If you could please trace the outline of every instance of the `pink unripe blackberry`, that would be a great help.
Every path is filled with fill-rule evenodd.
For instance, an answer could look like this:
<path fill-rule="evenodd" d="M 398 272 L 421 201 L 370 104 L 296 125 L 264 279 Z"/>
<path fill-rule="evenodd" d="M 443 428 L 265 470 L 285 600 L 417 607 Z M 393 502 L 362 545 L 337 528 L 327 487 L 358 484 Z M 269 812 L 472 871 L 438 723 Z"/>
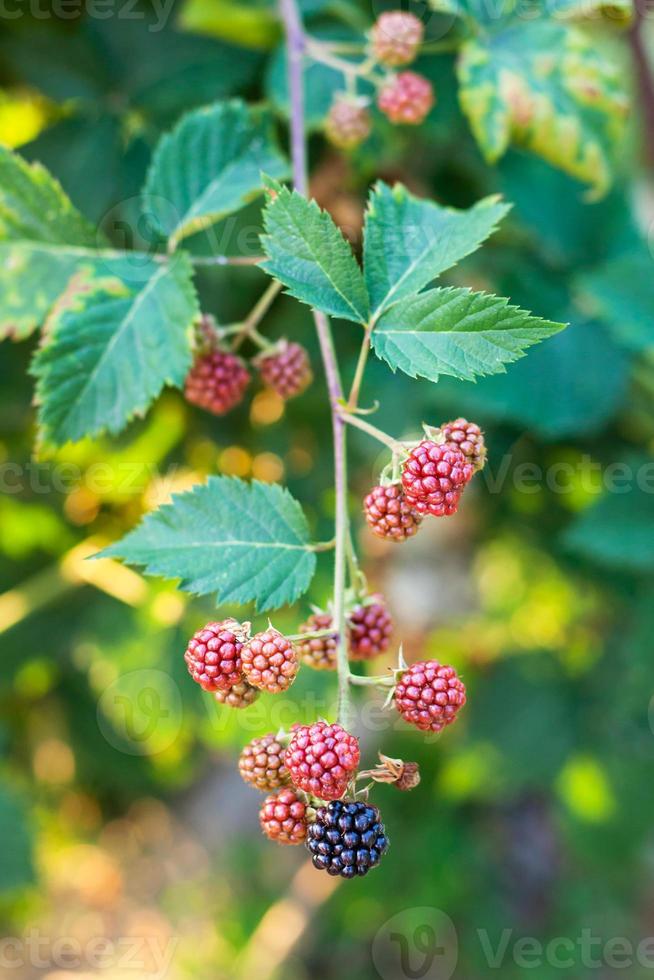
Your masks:
<path fill-rule="evenodd" d="M 364 513 L 368 525 L 376 536 L 390 541 L 401 542 L 416 534 L 421 522 L 422 518 L 407 502 L 401 484 L 392 484 L 385 486 L 374 486 L 364 500 Z"/>
<path fill-rule="evenodd" d="M 301 394 L 310 384 L 313 377 L 307 353 L 304 347 L 294 342 L 282 341 L 277 347 L 274 352 L 259 356 L 255 362 L 264 383 L 278 393 L 283 399 L 287 400 Z"/>
<path fill-rule="evenodd" d="M 390 644 L 390 640 L 393 630 L 393 622 L 382 596 L 375 595 L 367 602 L 360 604 L 353 609 L 348 618 L 348 634 L 350 658 L 354 660 L 368 660 L 386 651 Z"/>
<path fill-rule="evenodd" d="M 424 36 L 424 28 L 422 22 L 413 14 L 399 10 L 384 13 L 379 16 L 372 29 L 371 35 L 373 52 L 379 62 L 389 67 L 396 67 L 408 64 L 415 59 Z"/>
<path fill-rule="evenodd" d="M 268 838 L 280 844 L 289 845 L 301 844 L 305 839 L 307 831 L 307 806 L 290 787 L 286 787 L 273 794 L 269 795 L 265 800 L 260 810 L 259 818 L 262 831 Z"/>
<path fill-rule="evenodd" d="M 406 71 L 392 77 L 382 88 L 378 97 L 378 107 L 388 118 L 394 124 L 418 125 L 424 121 L 435 102 L 435 97 L 432 85 L 428 79 L 414 72 Z"/>
<path fill-rule="evenodd" d="M 296 642 L 296 650 L 298 655 L 303 662 L 314 669 L 321 670 L 336 670 L 337 642 L 336 633 L 319 637 L 314 637 L 310 639 L 303 639 Z M 314 633 L 332 629 L 332 616 L 328 613 L 314 613 L 304 624 L 299 626 L 299 633 Z"/>
<path fill-rule="evenodd" d="M 456 512 L 462 490 L 472 477 L 474 468 L 462 451 L 455 444 L 438 444 L 430 440 L 425 440 L 412 450 L 404 464 L 402 474 L 402 483 L 407 503 L 420 513 L 428 513 L 434 516 L 450 515 Z"/>
<path fill-rule="evenodd" d="M 285 749 L 273 733 L 257 738 L 255 738 L 242 750 L 238 764 L 240 774 L 245 782 L 263 791 L 268 791 L 276 789 L 288 783 L 290 778 L 284 762 Z"/>
<path fill-rule="evenodd" d="M 257 634 L 243 646 L 241 653 L 242 671 L 249 683 L 254 687 L 273 693 L 279 693 L 289 687 L 294 680 L 298 667 L 297 657 L 292 642 L 272 627 L 265 631 Z"/>
<path fill-rule="evenodd" d="M 455 445 L 461 450 L 477 472 L 483 468 L 486 458 L 486 450 L 483 433 L 477 424 L 469 422 L 462 417 L 441 426 L 440 430 L 446 441 Z"/>
<path fill-rule="evenodd" d="M 453 667 L 441 665 L 437 660 L 414 663 L 402 674 L 395 689 L 394 700 L 396 709 L 406 721 L 424 731 L 439 732 L 454 721 L 460 708 L 466 703 L 466 689 Z"/>
<path fill-rule="evenodd" d="M 198 354 L 186 379 L 185 386 L 185 396 L 188 401 L 216 415 L 223 415 L 240 403 L 250 380 L 250 375 L 243 361 L 233 353 L 216 349 Z"/>
<path fill-rule="evenodd" d="M 196 632 L 189 642 L 185 654 L 185 659 L 189 672 L 195 681 L 207 692 L 227 691 L 242 680 L 241 653 L 248 629 L 231 618 L 221 622 L 210 622 L 202 629 Z"/>
<path fill-rule="evenodd" d="M 343 149 L 352 149 L 364 141 L 370 134 L 372 126 L 372 120 L 366 104 L 356 99 L 342 96 L 335 99 L 329 111 L 325 124 L 325 130 L 327 137 L 332 144 Z"/>
<path fill-rule="evenodd" d="M 358 767 L 360 755 L 358 739 L 336 723 L 331 725 L 324 721 L 319 721 L 313 724 L 297 726 L 294 730 L 291 741 L 285 755 L 285 762 L 295 786 L 323 800 L 334 800 L 343 796 L 351 779 Z"/>

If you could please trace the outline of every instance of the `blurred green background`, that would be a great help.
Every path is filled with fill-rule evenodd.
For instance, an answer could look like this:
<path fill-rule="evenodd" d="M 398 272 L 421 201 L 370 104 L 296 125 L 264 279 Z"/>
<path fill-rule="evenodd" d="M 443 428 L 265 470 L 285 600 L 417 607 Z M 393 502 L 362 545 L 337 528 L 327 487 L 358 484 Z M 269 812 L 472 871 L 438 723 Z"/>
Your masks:
<path fill-rule="evenodd" d="M 322 377 L 303 398 L 285 406 L 272 394 L 257 390 L 225 420 L 202 415 L 170 391 L 119 440 L 86 441 L 43 461 L 33 457 L 32 385 L 26 372 L 36 341 L 0 345 L 0 875 L 1 965 L 9 977 L 196 977 L 294 980 L 517 977 L 648 977 L 654 967 L 654 922 L 652 791 L 654 696 L 654 281 L 650 248 L 654 203 L 651 169 L 654 28 L 645 20 L 617 42 L 634 90 L 635 108 L 611 192 L 600 202 L 586 202 L 583 187 L 535 157 L 513 150 L 494 169 L 485 165 L 458 108 L 451 56 L 425 56 L 417 66 L 437 85 L 438 103 L 425 127 L 409 132 L 385 127 L 348 160 L 326 146 L 317 125 L 311 139 L 313 193 L 359 245 L 362 208 L 372 178 L 401 179 L 416 193 L 462 207 L 495 190 L 515 204 L 511 216 L 489 245 L 457 268 L 450 281 L 493 290 L 570 327 L 500 375 L 475 384 L 414 382 L 372 363 L 362 399 L 381 402 L 376 424 L 401 436 L 462 414 L 486 428 L 490 463 L 455 519 L 433 523 L 402 549 L 380 543 L 357 525 L 368 576 L 388 597 L 408 659 L 432 656 L 456 665 L 469 687 L 469 704 L 455 727 L 437 740 L 423 738 L 361 703 L 360 731 L 370 765 L 377 749 L 421 763 L 423 783 L 410 795 L 376 790 L 393 846 L 379 869 L 365 879 L 339 884 L 307 867 L 304 849 L 274 847 L 258 833 L 258 795 L 241 783 L 234 765 L 241 746 L 255 734 L 331 711 L 335 679 L 305 670 L 283 703 L 265 694 L 249 714 L 221 711 L 187 678 L 182 656 L 187 636 L 215 614 L 211 606 L 107 561 L 84 561 L 101 544 L 131 529 L 143 512 L 213 472 L 286 482 L 325 539 L 333 513 L 329 425 Z M 75 203 L 122 247 L 139 241 L 134 202 L 156 138 L 188 108 L 235 93 L 254 101 L 272 97 L 284 136 L 283 67 L 272 3 L 193 0 L 185 5 L 121 8 L 122 16 L 63 16 L 44 5 L 3 20 L 0 41 L 0 140 L 51 168 Z M 203 308 L 227 323 L 246 314 L 266 283 L 257 269 L 205 269 L 198 280 Z M 316 33 L 363 29 L 386 4 L 313 1 L 303 6 Z M 196 251 L 257 252 L 258 207 L 248 208 L 193 244 Z M 282 298 L 264 323 L 266 333 L 302 340 L 319 368 L 310 315 Z M 356 433 L 351 440 L 352 513 L 380 469 L 374 445 Z M 337 81 L 329 71 L 310 74 L 309 115 L 318 124 Z M 347 324 L 336 324 L 337 344 L 351 375 L 359 341 Z M 330 556 L 323 556 L 311 600 L 328 600 Z M 309 602 L 275 616 L 275 625 L 295 633 Z"/>

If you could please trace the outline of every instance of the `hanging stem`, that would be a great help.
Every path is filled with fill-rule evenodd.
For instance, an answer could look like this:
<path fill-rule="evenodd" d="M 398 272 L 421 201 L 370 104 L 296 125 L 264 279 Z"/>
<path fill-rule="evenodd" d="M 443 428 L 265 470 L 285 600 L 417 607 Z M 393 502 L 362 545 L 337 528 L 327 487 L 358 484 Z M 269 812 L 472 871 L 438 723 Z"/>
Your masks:
<path fill-rule="evenodd" d="M 253 339 L 261 349 L 271 346 L 267 340 L 258 333 L 257 327 L 269 309 L 282 287 L 280 282 L 273 280 L 261 296 L 248 316 L 243 321 L 239 330 L 232 344 L 232 350 L 237 350 L 246 339 Z"/>
<path fill-rule="evenodd" d="M 341 404 L 339 408 L 341 416 L 346 423 L 359 429 L 389 448 L 394 454 L 403 456 L 407 455 L 407 450 L 405 445 L 387 434 L 378 428 L 365 421 L 355 414 L 350 414 L 349 410 Z"/>
<path fill-rule="evenodd" d="M 338 406 L 343 402 L 343 392 L 330 324 L 326 316 L 315 309 L 313 314 L 324 367 L 331 409 L 334 451 L 334 476 L 336 497 L 333 614 L 334 625 L 338 634 L 337 665 L 339 693 L 338 704 L 338 721 L 346 727 L 350 725 L 352 712 L 349 686 L 350 672 L 348 659 L 345 614 L 346 551 L 349 534 L 349 517 L 347 507 L 346 428 Z M 279 0 L 280 12 L 285 26 L 288 54 L 288 80 L 291 110 L 291 150 L 295 189 L 307 197 L 308 187 L 304 107 L 303 60 L 306 47 L 306 39 L 296 0 Z"/>
<path fill-rule="evenodd" d="M 356 409 L 370 349 L 370 343 L 372 331 L 374 327 L 374 322 L 372 318 L 366 326 L 352 385 L 348 399 L 347 406 L 349 411 Z"/>

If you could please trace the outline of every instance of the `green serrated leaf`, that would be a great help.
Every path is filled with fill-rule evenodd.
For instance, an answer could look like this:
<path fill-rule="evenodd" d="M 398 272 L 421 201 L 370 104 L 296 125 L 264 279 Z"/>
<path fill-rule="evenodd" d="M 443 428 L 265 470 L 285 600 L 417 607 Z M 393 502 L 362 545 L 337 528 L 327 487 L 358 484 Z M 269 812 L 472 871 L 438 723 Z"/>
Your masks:
<path fill-rule="evenodd" d="M 265 112 L 249 109 L 241 100 L 231 100 L 192 112 L 185 116 L 170 134 L 163 137 L 157 147 L 145 186 L 143 206 L 172 247 L 184 238 L 207 227 L 240 208 L 262 192 L 262 172 L 278 177 L 285 177 L 288 171 L 288 163 L 275 144 L 271 116 Z"/>
<path fill-rule="evenodd" d="M 29 164 L 18 155 L 0 145 L 0 240 L 25 240 L 94 247 L 103 241 L 91 224 L 75 209 L 57 181 L 39 163 Z"/>
<path fill-rule="evenodd" d="M 320 209 L 315 201 L 309 201 L 297 192 L 291 192 L 286 188 L 276 187 L 273 197 L 264 210 L 265 235 L 260 238 L 268 260 L 261 267 L 285 285 L 289 293 L 301 301 L 327 314 L 360 323 L 366 323 L 369 315 L 369 303 L 363 276 L 350 246 L 328 213 Z"/>
<path fill-rule="evenodd" d="M 539 19 L 529 23 L 510 21 L 492 31 L 468 40 L 461 49 L 457 69 L 460 85 L 460 100 L 481 149 L 489 162 L 494 162 L 502 156 L 511 142 L 521 145 L 578 179 L 589 184 L 595 198 L 605 193 L 612 181 L 612 157 L 624 134 L 628 105 L 624 71 L 614 53 L 594 36 L 574 25 Z"/>
<path fill-rule="evenodd" d="M 37 379 L 36 391 L 41 440 L 47 444 L 60 445 L 105 431 L 118 433 L 133 416 L 142 414 L 166 383 L 181 386 L 191 363 L 192 324 L 198 312 L 197 300 L 192 282 L 192 267 L 187 257 L 181 252 L 166 263 L 158 263 L 151 276 L 137 287 L 116 278 L 91 279 L 87 276 L 75 277 L 46 325 L 43 345 L 37 353 L 32 370 Z"/>
<path fill-rule="evenodd" d="M 146 573 L 179 580 L 182 590 L 200 595 L 215 593 L 218 604 L 255 602 L 260 611 L 271 610 L 293 602 L 307 590 L 315 571 L 316 557 L 311 546 L 307 522 L 300 504 L 281 486 L 254 481 L 249 483 L 234 477 L 210 477 L 207 483 L 183 494 L 175 495 L 171 503 L 146 516 L 141 524 L 121 541 L 102 552 L 99 557 L 114 557 L 144 568 Z"/>
<path fill-rule="evenodd" d="M 509 210 L 509 206 L 500 202 L 496 196 L 485 198 L 467 211 L 443 207 L 431 201 L 416 198 L 400 183 L 392 188 L 380 181 L 376 185 L 369 199 L 364 228 L 364 261 L 365 277 L 374 317 L 395 303 L 418 292 L 443 272 L 479 247 L 496 229 L 498 224 Z"/>
<path fill-rule="evenodd" d="M 150 278 L 159 266 L 153 258 L 143 253 L 104 250 L 96 251 L 89 248 L 22 241 L 0 242 L 0 340 L 9 337 L 18 341 L 28 337 L 44 320 L 74 274 L 117 277 L 128 283 L 142 282 Z"/>
<path fill-rule="evenodd" d="M 543 320 L 509 304 L 506 299 L 461 288 L 432 289 L 384 312 L 372 334 L 372 345 L 377 355 L 385 360 L 393 370 L 399 369 L 412 377 L 420 376 L 435 382 L 442 373 L 470 381 L 477 376 L 502 372 L 505 365 L 521 357 L 527 348 L 561 330 L 564 324 Z"/>

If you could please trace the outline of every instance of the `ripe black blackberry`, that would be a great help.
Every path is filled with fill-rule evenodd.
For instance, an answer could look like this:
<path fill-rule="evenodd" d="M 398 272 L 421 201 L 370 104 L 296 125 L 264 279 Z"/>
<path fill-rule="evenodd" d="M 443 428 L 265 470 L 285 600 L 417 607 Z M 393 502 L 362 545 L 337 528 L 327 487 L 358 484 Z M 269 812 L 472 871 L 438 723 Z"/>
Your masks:
<path fill-rule="evenodd" d="M 377 807 L 361 802 L 336 800 L 317 809 L 315 821 L 308 826 L 306 846 L 312 856 L 312 863 L 318 870 L 326 870 L 328 874 L 349 879 L 357 875 L 362 876 L 377 865 L 388 847 L 388 841 Z"/>

